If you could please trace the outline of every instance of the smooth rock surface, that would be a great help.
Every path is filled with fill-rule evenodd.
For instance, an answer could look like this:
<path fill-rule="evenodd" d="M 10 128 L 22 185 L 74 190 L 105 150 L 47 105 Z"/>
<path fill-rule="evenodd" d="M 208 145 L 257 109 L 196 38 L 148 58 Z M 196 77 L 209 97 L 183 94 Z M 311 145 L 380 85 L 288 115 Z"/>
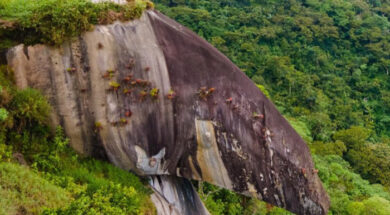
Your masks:
<path fill-rule="evenodd" d="M 196 192 L 190 181 L 185 179 L 171 176 L 151 176 L 150 184 L 153 188 L 155 192 L 151 197 L 157 209 L 159 215 L 180 215 L 184 214 L 189 215 L 209 215 L 209 213 L 203 204 Z"/>
<path fill-rule="evenodd" d="M 53 124 L 61 124 L 70 138 L 72 147 L 84 155 L 107 156 L 110 161 L 124 169 L 134 171 L 141 175 L 170 175 L 205 181 L 249 196 L 253 196 L 298 214 L 326 214 L 329 206 L 329 199 L 316 173 L 307 145 L 251 80 L 228 59 L 208 43 L 186 28 L 156 11 L 149 10 L 140 19 L 127 23 L 117 23 L 107 26 L 96 26 L 94 31 L 86 33 L 76 40 L 58 48 L 39 45 L 26 47 L 21 45 L 10 50 L 7 55 L 8 64 L 14 69 L 16 82 L 20 88 L 31 87 L 39 89 L 47 96 L 54 108 L 52 116 Z"/>

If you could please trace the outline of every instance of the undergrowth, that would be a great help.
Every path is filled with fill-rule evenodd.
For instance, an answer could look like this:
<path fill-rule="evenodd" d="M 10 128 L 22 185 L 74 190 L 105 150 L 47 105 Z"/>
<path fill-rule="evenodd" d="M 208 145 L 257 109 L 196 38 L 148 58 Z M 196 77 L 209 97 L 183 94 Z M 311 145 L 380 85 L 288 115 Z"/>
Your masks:
<path fill-rule="evenodd" d="M 0 164 L 0 214 L 36 214 L 42 212 L 42 207 L 58 207 L 65 206 L 71 199 L 69 192 L 59 187 L 54 185 L 26 167 L 14 163 L 2 162 Z"/>

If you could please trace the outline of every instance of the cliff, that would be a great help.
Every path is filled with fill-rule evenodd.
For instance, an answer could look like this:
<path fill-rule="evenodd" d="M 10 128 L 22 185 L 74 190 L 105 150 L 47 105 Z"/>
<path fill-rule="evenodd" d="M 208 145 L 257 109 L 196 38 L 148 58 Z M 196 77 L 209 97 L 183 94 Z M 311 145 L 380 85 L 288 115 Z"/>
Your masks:
<path fill-rule="evenodd" d="M 251 80 L 228 59 L 208 43 L 184 27 L 156 11 L 149 10 L 138 20 L 126 23 L 119 22 L 106 26 L 97 26 L 77 39 L 58 47 L 51 47 L 43 45 L 27 46 L 20 45 L 9 50 L 7 57 L 8 64 L 13 68 L 17 85 L 21 88 L 30 87 L 40 89 L 49 99 L 53 107 L 52 124 L 61 124 L 71 140 L 71 146 L 84 155 L 106 157 L 114 164 L 124 169 L 133 171 L 140 175 L 153 176 L 152 184 L 156 189 L 154 200 L 157 206 L 162 198 L 166 205 L 160 207 L 160 214 L 164 207 L 176 207 L 178 214 L 207 214 L 195 192 L 185 197 L 188 191 L 194 192 L 188 181 L 167 175 L 205 181 L 246 195 L 255 197 L 299 214 L 326 214 L 329 206 L 329 199 L 322 186 L 312 161 L 307 145 Z M 172 205 L 175 199 L 193 199 L 199 207 L 193 208 L 181 205 Z M 172 198 L 162 189 L 164 182 L 174 194 Z"/>

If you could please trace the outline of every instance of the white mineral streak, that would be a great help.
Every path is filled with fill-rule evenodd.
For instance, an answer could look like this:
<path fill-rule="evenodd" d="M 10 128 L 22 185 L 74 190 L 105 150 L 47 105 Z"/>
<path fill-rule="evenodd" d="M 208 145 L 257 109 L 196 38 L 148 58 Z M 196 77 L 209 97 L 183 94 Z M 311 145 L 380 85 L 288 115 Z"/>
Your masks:
<path fill-rule="evenodd" d="M 197 140 L 198 147 L 197 152 L 197 161 L 201 170 L 203 180 L 207 181 L 220 186 L 224 187 L 228 189 L 232 189 L 232 183 L 230 180 L 229 176 L 222 159 L 221 154 L 218 148 L 215 135 L 214 128 L 212 121 L 201 120 L 195 119 L 196 126 Z"/>
<path fill-rule="evenodd" d="M 256 189 L 254 185 L 249 182 L 247 182 L 247 185 L 248 189 L 246 193 L 245 194 L 254 198 L 257 198 L 261 200 L 263 198 L 261 194 L 262 193 L 259 193 Z"/>

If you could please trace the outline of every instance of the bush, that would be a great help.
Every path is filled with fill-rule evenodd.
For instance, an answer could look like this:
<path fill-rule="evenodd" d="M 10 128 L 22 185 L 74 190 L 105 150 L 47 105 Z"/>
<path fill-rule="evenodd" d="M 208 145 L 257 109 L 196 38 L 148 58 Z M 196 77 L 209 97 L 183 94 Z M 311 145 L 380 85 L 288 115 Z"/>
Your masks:
<path fill-rule="evenodd" d="M 11 111 L 13 116 L 17 122 L 17 126 L 16 129 L 20 130 L 26 127 L 34 126 L 36 124 L 40 125 L 44 125 L 47 123 L 48 117 L 50 113 L 51 108 L 45 97 L 38 91 L 33 89 L 28 88 L 28 89 L 17 91 L 12 100 L 9 106 L 10 111 Z"/>
<path fill-rule="evenodd" d="M 91 195 L 84 193 L 80 196 L 67 207 L 65 209 L 51 210 L 47 210 L 42 214 L 57 214 L 62 215 L 85 214 L 111 214 L 115 215 L 130 214 L 140 214 L 141 198 L 137 192 L 133 187 L 123 187 L 119 184 L 109 183 L 110 184 L 106 187 L 98 190 Z"/>
<path fill-rule="evenodd" d="M 233 214 L 256 215 L 263 215 L 267 214 L 278 215 L 288 215 L 292 214 L 284 209 L 276 207 L 262 201 L 252 198 L 246 197 L 228 190 L 217 187 L 206 182 L 198 182 L 197 185 L 199 195 L 201 199 L 204 203 L 210 214 L 215 215 Z"/>
<path fill-rule="evenodd" d="M 55 186 L 42 178 L 37 174 L 25 167 L 16 164 L 1 162 L 0 165 L 0 214 L 38 214 L 42 211 L 44 207 L 48 207 L 55 208 L 65 206 L 70 200 L 69 193 L 63 189 Z"/>
<path fill-rule="evenodd" d="M 88 0 L 31 0 L 27 1 L 21 0 L 1 0 L 0 14 L 0 18 L 14 22 L 14 28 L 3 30 L 2 34 L 0 30 L 0 38 L 3 34 L 3 39 L 9 43 L 9 40 L 15 40 L 15 35 L 19 35 L 18 41 L 29 44 L 42 42 L 52 45 L 59 45 L 73 37 L 79 36 L 83 32 L 91 30 L 95 24 L 109 24 L 116 20 L 129 20 L 139 18 L 142 14 L 143 10 L 150 6 L 147 1 L 139 0 L 129 1 L 129 3 L 124 5 L 118 5 L 110 2 L 102 3 L 93 3 Z"/>
<path fill-rule="evenodd" d="M 60 170 L 61 158 L 60 156 L 64 153 L 67 148 L 69 141 L 64 135 L 62 128 L 59 125 L 56 129 L 56 134 L 53 140 L 49 142 L 42 142 L 39 148 L 39 152 L 36 153 L 32 155 L 33 161 L 33 162 L 32 166 L 40 170 L 48 171 L 52 172 L 56 172 Z M 44 144 L 44 143 L 48 143 L 49 144 Z"/>
<path fill-rule="evenodd" d="M 374 183 L 380 183 L 386 186 L 390 186 L 390 146 L 386 144 L 382 143 L 378 143 L 374 144 L 368 144 L 361 148 L 355 149 L 350 150 L 347 155 L 347 159 L 353 164 L 355 168 L 358 172 L 362 174 L 362 176 L 368 179 Z"/>
<path fill-rule="evenodd" d="M 12 147 L 3 143 L 2 144 L 1 135 L 0 138 L 0 162 L 5 161 L 10 161 L 12 157 Z"/>
<path fill-rule="evenodd" d="M 10 126 L 5 130 L 7 144 L 12 145 L 15 151 L 20 152 L 25 155 L 27 159 L 31 161 L 33 155 L 46 150 L 45 147 L 49 146 L 49 141 L 52 136 L 49 126 L 47 124 L 49 115 L 51 108 L 45 97 L 36 90 L 30 89 L 23 90 L 19 90 L 15 91 L 13 98 L 8 105 L 8 110 L 12 117 L 12 126 Z"/>
<path fill-rule="evenodd" d="M 351 128 L 345 130 L 341 130 L 337 132 L 333 135 L 333 139 L 341 141 L 345 143 L 348 149 L 354 148 L 355 149 L 359 148 L 365 145 L 366 142 L 371 135 L 372 131 L 368 129 L 361 127 L 356 126 L 352 126 Z"/>
<path fill-rule="evenodd" d="M 313 153 L 319 155 L 334 155 L 343 156 L 343 153 L 346 152 L 347 149 L 345 145 L 342 141 L 336 140 L 338 141 L 326 143 L 319 141 L 314 141 L 311 145 L 310 143 L 310 148 Z"/>

